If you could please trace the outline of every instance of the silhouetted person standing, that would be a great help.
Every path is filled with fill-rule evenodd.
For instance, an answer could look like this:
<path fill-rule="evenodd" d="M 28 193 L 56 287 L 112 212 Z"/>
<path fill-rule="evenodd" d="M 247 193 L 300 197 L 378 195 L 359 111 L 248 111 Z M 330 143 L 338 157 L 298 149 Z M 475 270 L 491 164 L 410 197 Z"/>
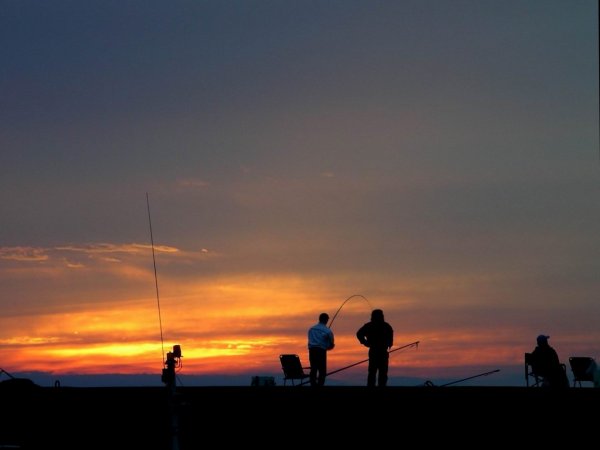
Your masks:
<path fill-rule="evenodd" d="M 319 314 L 319 322 L 313 326 L 308 331 L 308 340 L 309 360 L 311 368 L 310 371 L 310 382 L 311 386 L 324 386 L 327 367 L 327 351 L 334 349 L 334 336 L 332 330 L 326 326 L 330 316 L 326 313 Z"/>
<path fill-rule="evenodd" d="M 371 321 L 363 325 L 358 331 L 356 335 L 361 344 L 369 348 L 368 377 L 367 386 L 372 387 L 376 386 L 376 378 L 379 387 L 383 387 L 387 385 L 389 356 L 388 350 L 393 346 L 393 329 L 384 319 L 384 315 L 382 309 L 374 309 L 371 315 Z"/>
<path fill-rule="evenodd" d="M 539 335 L 537 338 L 537 345 L 531 354 L 533 371 L 537 375 L 543 377 L 543 386 L 550 387 L 568 387 L 569 383 L 565 371 L 560 362 L 556 351 L 548 343 L 549 336 Z"/>

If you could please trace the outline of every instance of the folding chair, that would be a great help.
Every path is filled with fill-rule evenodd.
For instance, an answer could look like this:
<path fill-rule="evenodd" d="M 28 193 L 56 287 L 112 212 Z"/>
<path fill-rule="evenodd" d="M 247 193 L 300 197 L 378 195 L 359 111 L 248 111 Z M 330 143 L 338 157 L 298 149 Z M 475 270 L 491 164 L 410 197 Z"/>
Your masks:
<path fill-rule="evenodd" d="M 566 365 L 563 363 L 559 363 L 560 373 L 554 371 L 551 376 L 540 375 L 539 367 L 536 368 L 532 354 L 533 353 L 524 353 L 525 367 L 525 375 L 527 387 L 549 387 L 547 386 L 556 387 L 569 387 L 569 381 L 568 381 Z"/>
<path fill-rule="evenodd" d="M 538 387 L 542 386 L 543 382 L 543 377 L 535 373 L 533 362 L 532 353 L 524 353 L 524 362 L 526 386 L 529 387 L 531 382 L 531 387 Z"/>
<path fill-rule="evenodd" d="M 287 380 L 291 380 L 293 386 L 295 385 L 294 381 L 299 380 L 301 386 L 304 379 L 309 378 L 310 375 L 304 372 L 304 369 L 310 369 L 310 367 L 302 367 L 299 356 L 296 354 L 283 354 L 279 356 L 284 376 L 284 387 L 286 384 Z"/>
<path fill-rule="evenodd" d="M 594 374 L 595 362 L 594 358 L 590 357 L 570 357 L 569 362 L 573 375 L 573 387 L 575 387 L 578 382 L 581 388 L 581 381 L 587 381 L 594 382 Z"/>

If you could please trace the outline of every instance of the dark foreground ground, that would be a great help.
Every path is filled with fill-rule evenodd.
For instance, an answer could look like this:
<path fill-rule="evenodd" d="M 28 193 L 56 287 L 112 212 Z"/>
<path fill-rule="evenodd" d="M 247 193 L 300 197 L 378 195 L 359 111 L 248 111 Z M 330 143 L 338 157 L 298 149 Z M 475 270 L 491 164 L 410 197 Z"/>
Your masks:
<path fill-rule="evenodd" d="M 570 448 L 584 445 L 588 448 L 595 448 L 600 420 L 600 389 L 576 388 L 554 391 L 542 388 L 508 387 L 390 387 L 382 390 L 363 387 L 326 387 L 319 389 L 277 386 L 273 387 L 179 387 L 174 401 L 176 416 L 170 414 L 170 397 L 166 388 L 76 388 L 4 387 L 0 389 L 0 448 L 45 449 L 171 449 L 175 442 L 180 450 L 208 448 L 309 448 L 412 447 L 441 448 L 458 445 L 462 447 L 484 449 L 510 445 L 519 448 L 545 442 Z M 172 429 L 177 431 L 175 440 L 171 433 Z"/>

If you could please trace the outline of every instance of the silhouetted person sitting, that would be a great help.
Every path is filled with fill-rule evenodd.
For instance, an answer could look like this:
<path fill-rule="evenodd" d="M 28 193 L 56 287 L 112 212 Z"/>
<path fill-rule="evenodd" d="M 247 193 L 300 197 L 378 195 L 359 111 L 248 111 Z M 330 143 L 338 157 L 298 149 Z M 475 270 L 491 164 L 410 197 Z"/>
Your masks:
<path fill-rule="evenodd" d="M 330 316 L 326 313 L 321 313 L 319 317 L 319 322 L 313 326 L 308 331 L 308 340 L 309 360 L 311 368 L 310 371 L 310 382 L 311 386 L 323 386 L 325 382 L 327 363 L 327 351 L 334 349 L 334 336 L 332 330 L 326 326 Z"/>
<path fill-rule="evenodd" d="M 376 386 L 376 378 L 379 387 L 384 387 L 387 385 L 389 356 L 388 350 L 393 346 L 393 329 L 388 323 L 384 321 L 384 315 L 382 309 L 374 309 L 371 315 L 371 321 L 363 325 L 358 331 L 356 335 L 361 344 L 369 348 L 368 377 L 367 382 L 367 386 L 372 387 Z"/>
<path fill-rule="evenodd" d="M 565 370 L 561 364 L 556 351 L 548 343 L 549 336 L 539 335 L 537 338 L 537 345 L 531 354 L 533 372 L 538 376 L 543 378 L 542 386 L 549 387 L 568 387 L 569 385 Z"/>

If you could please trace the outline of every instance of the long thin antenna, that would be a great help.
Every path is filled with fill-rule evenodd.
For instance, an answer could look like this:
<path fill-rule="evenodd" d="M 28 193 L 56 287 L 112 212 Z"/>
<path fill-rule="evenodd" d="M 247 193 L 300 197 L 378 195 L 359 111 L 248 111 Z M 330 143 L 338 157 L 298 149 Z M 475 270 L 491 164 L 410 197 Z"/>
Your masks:
<path fill-rule="evenodd" d="M 161 360 L 161 364 L 163 364 L 164 357 L 165 353 L 164 348 L 164 343 L 162 326 L 161 313 L 158 284 L 155 254 L 153 236 L 151 220 L 149 198 L 148 194 L 146 191 L 147 206 L 149 225 L 151 242 L 153 262 L 155 283 L 156 296 L 157 300 L 160 332 L 162 351 Z"/>

